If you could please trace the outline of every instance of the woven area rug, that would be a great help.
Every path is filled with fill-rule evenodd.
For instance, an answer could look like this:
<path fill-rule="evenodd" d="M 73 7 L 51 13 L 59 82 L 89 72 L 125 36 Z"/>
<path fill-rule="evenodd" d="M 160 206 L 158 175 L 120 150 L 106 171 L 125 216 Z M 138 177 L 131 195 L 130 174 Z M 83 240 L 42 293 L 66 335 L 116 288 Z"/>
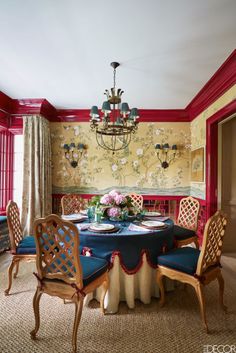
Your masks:
<path fill-rule="evenodd" d="M 185 292 L 181 284 L 174 291 L 167 294 L 167 301 L 164 308 L 160 308 L 157 299 L 153 299 L 150 305 L 145 305 L 136 300 L 135 310 L 128 309 L 125 303 L 120 303 L 119 314 L 102 316 L 98 303 L 94 300 L 88 306 L 84 308 L 78 334 L 78 352 L 83 353 L 170 353 L 174 352 L 179 353 L 204 352 L 204 345 L 236 345 L 236 278 L 234 268 L 236 260 L 231 258 L 233 266 L 230 265 L 230 260 L 226 259 L 223 273 L 226 281 L 225 301 L 229 309 L 227 314 L 223 313 L 218 304 L 218 288 L 216 282 L 209 285 L 206 289 L 207 318 L 211 332 L 208 336 L 204 331 L 201 323 L 198 305 L 194 291 L 189 287 Z M 18 278 L 13 281 L 12 294 L 5 298 L 3 291 L 7 285 L 7 277 L 5 268 L 0 274 L 0 353 L 66 353 L 71 352 L 71 343 L 74 308 L 74 304 L 63 304 L 62 300 L 44 295 L 41 300 L 41 324 L 37 341 L 32 341 L 29 334 L 34 326 L 34 319 L 32 305 L 32 300 L 37 282 L 32 274 L 35 264 L 30 264 L 21 264 Z"/>

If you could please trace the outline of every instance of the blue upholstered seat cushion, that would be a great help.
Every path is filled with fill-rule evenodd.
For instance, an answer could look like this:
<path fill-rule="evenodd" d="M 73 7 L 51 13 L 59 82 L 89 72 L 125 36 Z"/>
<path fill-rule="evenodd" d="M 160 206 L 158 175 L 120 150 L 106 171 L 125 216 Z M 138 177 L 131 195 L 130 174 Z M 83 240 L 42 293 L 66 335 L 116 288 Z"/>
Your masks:
<path fill-rule="evenodd" d="M 181 227 L 177 225 L 174 225 L 174 229 L 173 230 L 174 234 L 174 238 L 177 240 L 183 240 L 196 236 L 196 233 L 192 230 L 186 229 L 188 228 Z"/>
<path fill-rule="evenodd" d="M 83 285 L 84 287 L 88 285 L 100 276 L 105 273 L 108 267 L 108 264 L 106 260 L 99 258 L 87 256 L 84 256 L 80 255 L 80 261 L 82 269 L 83 275 Z M 66 257 L 65 254 L 61 254 L 61 258 L 63 259 L 63 262 L 58 258 L 56 259 L 56 263 L 57 264 L 53 263 L 50 265 L 53 270 L 54 274 L 56 269 L 58 269 L 58 271 L 63 271 L 67 272 L 67 267 L 63 264 L 65 261 L 68 267 L 69 266 L 73 266 L 69 258 L 66 262 Z M 58 281 L 58 279 L 51 279 L 48 281 Z M 48 273 L 51 273 L 50 268 L 49 266 L 48 271 Z"/>
<path fill-rule="evenodd" d="M 161 255 L 157 258 L 157 261 L 158 265 L 162 265 L 169 268 L 173 269 L 192 275 L 194 275 L 196 271 L 198 259 L 199 258 L 200 250 L 194 248 L 188 247 L 183 247 L 181 248 L 177 248 L 172 250 L 165 254 Z"/>
<path fill-rule="evenodd" d="M 0 224 L 3 223 L 7 222 L 7 217 L 5 216 L 0 216 Z"/>
<path fill-rule="evenodd" d="M 17 254 L 36 254 L 36 248 L 34 236 L 27 236 L 23 238 L 19 244 L 16 251 Z"/>
<path fill-rule="evenodd" d="M 106 260 L 100 258 L 85 256 L 80 255 L 80 260 L 83 272 L 83 283 L 84 287 L 86 286 L 92 282 L 97 278 L 106 272 L 108 267 L 108 264 Z"/>

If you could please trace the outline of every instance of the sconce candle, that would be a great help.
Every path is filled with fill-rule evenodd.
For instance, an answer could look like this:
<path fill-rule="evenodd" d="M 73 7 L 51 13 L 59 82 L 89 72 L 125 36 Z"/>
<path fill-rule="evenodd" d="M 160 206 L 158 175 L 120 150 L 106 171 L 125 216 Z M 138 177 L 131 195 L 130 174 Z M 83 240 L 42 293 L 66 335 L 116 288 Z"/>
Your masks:
<path fill-rule="evenodd" d="M 166 143 L 162 145 L 160 144 L 156 144 L 155 146 L 157 157 L 161 164 L 162 168 L 166 169 L 167 168 L 169 167 L 170 163 L 172 163 L 176 157 L 177 147 L 177 145 L 175 144 L 170 147 L 168 143 Z"/>
<path fill-rule="evenodd" d="M 77 146 L 75 143 L 72 143 L 68 144 L 64 144 L 65 156 L 65 157 L 69 162 L 72 167 L 75 168 L 78 166 L 78 163 L 82 156 L 82 155 L 86 148 L 85 144 L 79 143 Z"/>

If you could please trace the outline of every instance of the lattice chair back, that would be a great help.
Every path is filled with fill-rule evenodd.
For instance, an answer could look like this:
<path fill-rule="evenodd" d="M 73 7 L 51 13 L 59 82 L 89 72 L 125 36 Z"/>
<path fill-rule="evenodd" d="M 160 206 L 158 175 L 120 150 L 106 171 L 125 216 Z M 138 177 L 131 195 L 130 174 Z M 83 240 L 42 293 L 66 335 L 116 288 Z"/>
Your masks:
<path fill-rule="evenodd" d="M 67 215 L 76 213 L 85 208 L 85 200 L 79 196 L 75 194 L 67 194 L 62 197 L 61 202 L 62 210 L 62 214 Z"/>
<path fill-rule="evenodd" d="M 139 194 L 133 193 L 131 193 L 127 195 L 131 198 L 133 207 L 134 207 L 139 210 L 141 210 L 143 207 L 143 196 Z"/>
<path fill-rule="evenodd" d="M 41 279 L 58 279 L 70 284 L 75 283 L 79 289 L 83 289 L 83 282 L 82 269 L 79 257 L 79 234 L 75 225 L 70 222 L 62 220 L 59 216 L 52 214 L 45 218 L 37 219 L 34 223 L 34 233 L 36 245 L 36 251 L 37 255 L 36 260 L 38 275 Z"/>
<path fill-rule="evenodd" d="M 221 211 L 217 211 L 207 222 L 205 227 L 202 247 L 197 266 L 196 274 L 200 276 L 210 267 L 219 264 L 220 266 L 220 260 L 222 251 L 223 239 L 224 238 L 227 221 L 226 215 Z"/>
<path fill-rule="evenodd" d="M 23 238 L 23 234 L 20 220 L 20 216 L 19 209 L 16 203 L 15 202 L 10 200 L 8 203 L 6 210 L 7 220 L 8 224 L 10 241 L 11 245 L 11 251 L 12 253 L 16 253 L 16 249 L 18 245 Z"/>
<path fill-rule="evenodd" d="M 190 196 L 189 197 L 183 198 L 181 199 L 180 204 L 179 212 L 177 221 L 177 225 L 191 230 L 196 231 L 198 227 L 198 218 L 200 209 L 200 205 L 199 201 L 194 198 Z"/>

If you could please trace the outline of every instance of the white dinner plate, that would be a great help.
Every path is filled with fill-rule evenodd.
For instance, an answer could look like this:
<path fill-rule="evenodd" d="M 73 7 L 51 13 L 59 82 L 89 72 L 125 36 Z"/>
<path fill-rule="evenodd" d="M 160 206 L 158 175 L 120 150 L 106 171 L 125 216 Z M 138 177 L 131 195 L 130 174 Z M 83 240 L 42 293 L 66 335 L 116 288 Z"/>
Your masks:
<path fill-rule="evenodd" d="M 147 227 L 161 227 L 165 226 L 165 223 L 164 222 L 156 221 L 143 221 L 141 224 Z"/>
<path fill-rule="evenodd" d="M 69 215 L 62 215 L 62 219 L 70 221 L 74 221 L 83 219 L 87 218 L 83 215 L 77 214 L 71 214 Z"/>
<path fill-rule="evenodd" d="M 154 217 L 161 216 L 161 213 L 152 211 L 148 211 L 144 213 L 146 214 L 144 216 L 150 217 Z"/>
<path fill-rule="evenodd" d="M 92 230 L 99 230 L 104 231 L 111 230 L 115 228 L 115 226 L 111 224 L 92 224 L 89 228 Z"/>
<path fill-rule="evenodd" d="M 87 210 L 80 210 L 79 213 L 83 215 L 87 215 Z"/>

